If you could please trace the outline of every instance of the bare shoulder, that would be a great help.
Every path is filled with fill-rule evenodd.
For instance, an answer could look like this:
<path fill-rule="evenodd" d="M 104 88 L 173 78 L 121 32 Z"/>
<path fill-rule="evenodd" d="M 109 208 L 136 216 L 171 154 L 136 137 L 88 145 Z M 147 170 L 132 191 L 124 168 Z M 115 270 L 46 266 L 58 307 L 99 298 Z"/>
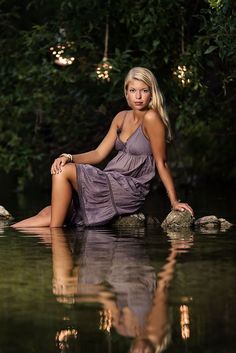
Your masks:
<path fill-rule="evenodd" d="M 123 111 L 118 112 L 114 118 L 113 119 L 112 124 L 114 124 L 118 129 L 121 126 L 124 118 L 127 113 L 127 111 L 125 110 Z"/>
<path fill-rule="evenodd" d="M 153 128 L 165 128 L 164 125 L 164 124 L 159 114 L 155 111 L 151 109 L 149 110 L 148 110 L 144 116 L 143 121 L 144 128 L 148 129 Z"/>

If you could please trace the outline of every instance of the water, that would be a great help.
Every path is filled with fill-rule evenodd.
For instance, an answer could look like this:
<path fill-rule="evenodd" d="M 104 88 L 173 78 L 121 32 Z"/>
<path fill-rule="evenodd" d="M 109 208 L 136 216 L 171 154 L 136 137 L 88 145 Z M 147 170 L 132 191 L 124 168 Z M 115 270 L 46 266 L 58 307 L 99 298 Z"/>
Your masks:
<path fill-rule="evenodd" d="M 175 353 L 180 352 L 235 353 L 236 305 L 236 268 L 235 264 L 236 240 L 235 227 L 226 232 L 199 233 L 191 231 L 165 234 L 160 228 L 132 229 L 120 229 L 106 228 L 82 230 L 58 229 L 38 229 L 17 231 L 0 224 L 0 266 L 1 270 L 0 293 L 0 353 L 31 352 L 42 352 L 121 353 L 131 351 L 135 353 L 142 352 L 164 352 Z M 218 193 L 211 193 L 214 202 L 210 205 L 214 213 L 221 211 L 221 215 L 233 221 L 235 209 L 227 207 L 228 201 L 233 207 L 235 198 L 226 199 Z M 32 212 L 28 205 L 32 202 L 32 195 L 25 202 L 20 201 L 15 213 L 20 216 Z M 191 196 L 192 202 L 197 200 L 202 206 L 200 213 L 204 213 L 209 206 L 206 201 L 201 203 L 199 197 Z M 147 203 L 147 209 L 156 210 L 155 198 Z M 33 202 L 35 209 L 44 200 Z M 167 211 L 167 205 L 163 202 L 163 212 Z"/>

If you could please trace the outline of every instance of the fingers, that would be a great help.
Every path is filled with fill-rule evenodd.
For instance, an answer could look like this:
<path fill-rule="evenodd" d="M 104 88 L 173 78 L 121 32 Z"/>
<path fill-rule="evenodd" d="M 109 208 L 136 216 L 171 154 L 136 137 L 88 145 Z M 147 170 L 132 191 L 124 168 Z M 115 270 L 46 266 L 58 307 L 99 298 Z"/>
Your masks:
<path fill-rule="evenodd" d="M 186 210 L 186 211 L 190 212 L 191 215 L 194 216 L 194 213 L 192 208 L 186 203 L 178 203 L 174 208 L 174 209 L 182 212 Z"/>
<path fill-rule="evenodd" d="M 63 167 L 66 163 L 65 157 L 60 157 L 62 158 L 56 158 L 51 167 L 51 174 L 57 174 L 62 172 L 62 169 Z"/>
<path fill-rule="evenodd" d="M 184 204 L 186 205 L 182 208 L 185 210 L 186 210 L 190 212 L 193 217 L 194 215 L 194 213 L 192 208 L 187 204 Z"/>

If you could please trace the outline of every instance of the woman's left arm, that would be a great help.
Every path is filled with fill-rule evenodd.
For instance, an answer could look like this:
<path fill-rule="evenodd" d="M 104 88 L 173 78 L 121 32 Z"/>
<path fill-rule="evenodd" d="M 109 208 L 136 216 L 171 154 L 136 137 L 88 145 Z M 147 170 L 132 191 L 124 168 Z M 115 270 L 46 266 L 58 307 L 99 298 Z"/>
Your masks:
<path fill-rule="evenodd" d="M 156 112 L 149 110 L 145 115 L 143 124 L 145 133 L 149 139 L 159 175 L 166 189 L 172 208 L 172 209 L 181 211 L 188 210 L 193 216 L 193 211 L 191 207 L 187 203 L 183 203 L 178 200 L 172 176 L 169 168 L 167 163 L 166 144 L 166 129 L 164 124 L 161 119 Z"/>

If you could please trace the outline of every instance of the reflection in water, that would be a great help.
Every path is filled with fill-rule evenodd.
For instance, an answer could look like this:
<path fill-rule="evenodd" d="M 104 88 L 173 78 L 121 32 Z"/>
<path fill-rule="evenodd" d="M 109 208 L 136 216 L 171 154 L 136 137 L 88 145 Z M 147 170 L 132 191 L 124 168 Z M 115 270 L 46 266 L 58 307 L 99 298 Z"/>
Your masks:
<path fill-rule="evenodd" d="M 168 234 L 170 243 L 169 253 L 165 263 L 160 272 L 156 272 L 149 259 L 144 242 L 144 230 L 138 230 L 136 235 L 126 233 L 125 236 L 121 236 L 108 229 L 86 229 L 82 231 L 74 230 L 67 234 L 65 230 L 60 228 L 50 229 L 51 235 L 53 271 L 53 292 L 58 302 L 67 304 L 84 303 L 99 303 L 101 307 L 98 311 L 99 319 L 99 329 L 109 334 L 114 330 L 122 336 L 134 338 L 130 348 L 131 353 L 154 352 L 162 352 L 169 346 L 171 334 L 171 322 L 168 307 L 168 290 L 174 271 L 178 253 L 185 252 L 193 245 L 193 238 L 191 234 L 184 234 L 172 233 Z M 55 333 L 55 342 L 61 352 L 69 351 L 71 342 L 78 339 L 79 327 L 63 327 Z M 189 319 L 189 314 L 187 305 L 181 305 L 180 310 L 180 325 L 183 339 L 190 338 Z M 34 230 L 47 245 L 49 241 L 49 230 L 43 229 Z"/>
<path fill-rule="evenodd" d="M 70 348 L 70 343 L 74 338 L 74 340 L 78 338 L 78 332 L 76 329 L 72 329 L 68 328 L 68 329 L 61 330 L 57 332 L 55 337 L 56 345 L 60 350 L 62 352 L 64 352 Z"/>
<path fill-rule="evenodd" d="M 181 232 L 176 232 L 172 231 L 167 233 L 169 240 L 171 243 L 171 247 L 175 249 L 179 254 L 182 253 L 187 253 L 192 246 L 194 241 L 193 234 L 190 230 L 184 230 Z M 180 318 L 181 336 L 183 340 L 186 340 L 190 338 L 190 323 L 189 312 L 189 308 L 187 304 L 182 304 L 184 305 L 180 305 L 179 310 L 180 314 Z M 191 299 L 193 298 L 189 298 L 187 299 Z"/>
<path fill-rule="evenodd" d="M 181 320 L 180 318 L 181 331 L 181 335 L 184 340 L 189 339 L 190 337 L 190 326 L 189 313 L 189 309 L 187 305 L 181 305 L 180 308 L 180 312 Z"/>

